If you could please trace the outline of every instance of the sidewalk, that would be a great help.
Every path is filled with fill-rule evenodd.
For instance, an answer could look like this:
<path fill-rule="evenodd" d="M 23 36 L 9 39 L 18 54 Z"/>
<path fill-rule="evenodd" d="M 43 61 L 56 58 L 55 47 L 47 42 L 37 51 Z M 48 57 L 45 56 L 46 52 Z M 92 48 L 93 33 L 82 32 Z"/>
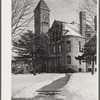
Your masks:
<path fill-rule="evenodd" d="M 93 75 L 90 74 L 92 73 L 73 73 L 70 78 L 68 77 L 69 75 L 64 76 L 57 79 L 48 85 L 43 85 L 45 86 L 39 89 L 38 87 L 37 92 L 38 95 L 34 96 L 31 98 L 12 98 L 12 100 L 97 100 L 97 96 L 98 92 L 97 83 L 98 78 L 97 77 L 97 73 L 96 73 Z M 56 95 L 54 94 L 59 93 Z M 68 81 L 68 78 L 70 80 Z M 33 90 L 32 87 L 31 90 Z M 61 88 L 61 92 L 60 90 Z"/>
<path fill-rule="evenodd" d="M 50 84 L 48 85 L 46 85 L 35 92 L 39 93 L 38 94 L 38 95 L 32 98 L 12 98 L 12 100 L 41 100 L 39 99 L 44 100 L 61 100 L 63 99 L 56 98 L 55 95 L 56 94 L 60 93 L 61 90 L 60 89 L 64 87 L 67 83 L 70 77 L 70 74 L 67 74 L 67 75 L 54 81 Z"/>
<path fill-rule="evenodd" d="M 53 95 L 58 94 L 61 90 L 59 89 L 63 88 L 64 85 L 67 84 L 68 80 L 69 80 L 70 74 L 68 74 L 64 77 L 60 78 L 56 80 L 50 84 L 45 86 L 38 90 L 36 91 L 40 94 L 49 95 Z"/>
<path fill-rule="evenodd" d="M 35 75 L 37 76 L 33 76 L 33 74 L 29 74 L 23 75 L 25 74 L 21 75 L 13 75 L 12 78 L 12 98 L 32 98 L 36 96 L 37 94 L 38 96 L 38 92 L 35 91 L 47 85 L 52 83 L 54 81 L 58 79 L 67 76 L 65 74 L 53 73 L 42 73 L 40 74 Z"/>

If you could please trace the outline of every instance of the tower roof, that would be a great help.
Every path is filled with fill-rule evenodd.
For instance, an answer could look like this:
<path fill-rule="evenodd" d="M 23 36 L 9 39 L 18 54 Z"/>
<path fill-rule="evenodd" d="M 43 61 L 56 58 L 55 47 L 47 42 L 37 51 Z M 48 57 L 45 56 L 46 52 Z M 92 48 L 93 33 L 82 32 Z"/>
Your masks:
<path fill-rule="evenodd" d="M 50 11 L 49 7 L 47 5 L 44 0 L 40 0 L 35 9 L 35 10 L 42 9 L 49 10 Z"/>

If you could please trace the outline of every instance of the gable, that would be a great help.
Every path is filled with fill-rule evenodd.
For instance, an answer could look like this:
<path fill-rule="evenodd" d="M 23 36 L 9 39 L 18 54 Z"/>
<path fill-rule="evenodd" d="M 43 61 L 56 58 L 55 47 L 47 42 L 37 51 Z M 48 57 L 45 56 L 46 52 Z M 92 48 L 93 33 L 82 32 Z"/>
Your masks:
<path fill-rule="evenodd" d="M 58 21 L 55 20 L 52 25 L 50 29 L 52 30 L 53 29 L 61 28 L 62 22 Z"/>

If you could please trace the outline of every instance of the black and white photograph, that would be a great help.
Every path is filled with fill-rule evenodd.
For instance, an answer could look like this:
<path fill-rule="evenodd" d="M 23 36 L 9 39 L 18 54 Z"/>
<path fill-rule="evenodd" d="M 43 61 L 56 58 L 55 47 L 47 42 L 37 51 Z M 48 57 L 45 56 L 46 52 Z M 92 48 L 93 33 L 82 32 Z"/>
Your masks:
<path fill-rule="evenodd" d="M 11 44 L 10 48 L 11 52 L 11 66 L 10 66 L 11 75 L 10 80 L 11 78 L 11 100 L 98 100 L 98 24 L 98 0 L 11 0 L 11 30 L 10 28 L 11 33 L 10 40 Z"/>

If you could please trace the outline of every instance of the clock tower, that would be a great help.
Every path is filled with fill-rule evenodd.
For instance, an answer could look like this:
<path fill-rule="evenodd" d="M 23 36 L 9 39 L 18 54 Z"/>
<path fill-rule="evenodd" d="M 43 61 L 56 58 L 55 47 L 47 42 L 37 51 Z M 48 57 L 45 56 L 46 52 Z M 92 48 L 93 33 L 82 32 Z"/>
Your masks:
<path fill-rule="evenodd" d="M 37 35 L 43 33 L 47 33 L 50 27 L 50 10 L 47 5 L 44 1 L 45 0 L 40 0 L 35 9 L 34 12 L 35 22 L 34 20 L 35 24 L 35 34 Z"/>

